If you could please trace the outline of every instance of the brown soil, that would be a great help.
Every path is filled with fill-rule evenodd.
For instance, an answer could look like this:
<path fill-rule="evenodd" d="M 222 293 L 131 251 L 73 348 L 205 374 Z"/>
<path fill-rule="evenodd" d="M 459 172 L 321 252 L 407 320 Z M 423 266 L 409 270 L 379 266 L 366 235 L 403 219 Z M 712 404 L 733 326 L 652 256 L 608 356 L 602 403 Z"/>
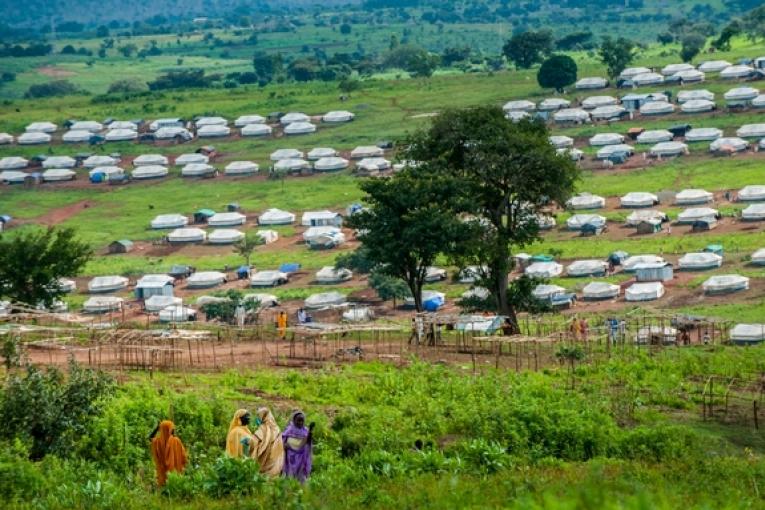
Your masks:
<path fill-rule="evenodd" d="M 38 217 L 32 221 L 36 224 L 40 224 L 48 226 L 53 226 L 61 223 L 65 221 L 91 206 L 92 202 L 87 200 L 83 200 L 61 208 L 54 209 L 43 215 Z"/>
<path fill-rule="evenodd" d="M 77 74 L 71 71 L 66 70 L 53 66 L 44 66 L 38 68 L 37 71 L 38 73 L 49 77 L 58 78 L 62 78 L 74 76 Z"/>

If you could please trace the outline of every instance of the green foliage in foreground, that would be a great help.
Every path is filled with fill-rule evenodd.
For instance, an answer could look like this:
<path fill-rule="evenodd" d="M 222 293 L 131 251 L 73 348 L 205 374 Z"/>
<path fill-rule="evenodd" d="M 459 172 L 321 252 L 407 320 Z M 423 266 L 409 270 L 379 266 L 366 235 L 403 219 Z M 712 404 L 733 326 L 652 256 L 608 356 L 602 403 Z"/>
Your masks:
<path fill-rule="evenodd" d="M 136 375 L 119 387 L 115 396 L 102 399 L 103 413 L 91 420 L 71 450 L 29 462 L 29 444 L 22 436 L 0 443 L 0 495 L 8 508 L 231 508 L 246 502 L 247 508 L 391 508 L 455 508 L 476 507 L 537 508 L 745 508 L 759 505 L 758 487 L 765 483 L 762 433 L 698 424 L 695 405 L 678 396 L 692 378 L 712 373 L 734 376 L 759 370 L 765 363 L 765 349 L 714 348 L 666 351 L 656 355 L 628 355 L 597 365 L 579 365 L 571 375 L 566 369 L 519 374 L 489 371 L 478 378 L 454 368 L 415 364 L 406 369 L 364 364 L 315 372 L 282 371 L 232 372 L 221 375 L 157 375 L 151 380 Z M 301 406 L 317 424 L 315 473 L 305 488 L 285 480 L 265 481 L 250 466 L 220 458 L 230 415 L 239 407 L 251 407 L 271 405 L 281 426 L 292 409 Z M 160 417 L 171 417 L 192 458 L 185 476 L 172 476 L 164 492 L 155 492 L 146 436 Z M 575 390 L 565 390 L 570 376 L 578 378 Z M 425 446 L 420 452 L 412 447 L 418 438 Z"/>

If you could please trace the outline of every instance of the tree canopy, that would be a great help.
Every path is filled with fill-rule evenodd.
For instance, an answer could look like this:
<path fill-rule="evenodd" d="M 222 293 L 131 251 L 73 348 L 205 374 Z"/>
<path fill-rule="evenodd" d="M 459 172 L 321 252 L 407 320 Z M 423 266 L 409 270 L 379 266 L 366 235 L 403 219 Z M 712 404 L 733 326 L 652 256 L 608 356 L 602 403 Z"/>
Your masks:
<path fill-rule="evenodd" d="M 617 77 L 620 73 L 632 63 L 635 57 L 635 43 L 625 38 L 621 37 L 614 39 L 610 37 L 604 37 L 603 41 L 598 51 L 601 62 L 606 65 L 609 77 L 613 78 Z"/>
<path fill-rule="evenodd" d="M 0 236 L 0 297 L 4 297 L 13 301 L 33 306 L 40 304 L 51 306 L 56 299 L 63 295 L 59 282 L 59 278 L 77 276 L 93 254 L 90 246 L 76 239 L 74 230 L 70 228 L 50 228 L 46 230 L 36 230 L 12 235 L 7 233 Z"/>
<path fill-rule="evenodd" d="M 543 62 L 537 74 L 537 81 L 542 88 L 552 88 L 561 93 L 564 87 L 568 86 L 576 82 L 578 69 L 576 64 L 572 58 L 566 55 L 554 55 Z"/>
<path fill-rule="evenodd" d="M 531 67 L 535 64 L 541 62 L 546 55 L 550 54 L 553 48 L 554 38 L 551 31 L 547 30 L 541 30 L 539 31 L 528 31 L 517 34 L 513 36 L 507 41 L 503 47 L 503 52 L 509 61 L 513 62 L 517 69 L 527 69 Z"/>

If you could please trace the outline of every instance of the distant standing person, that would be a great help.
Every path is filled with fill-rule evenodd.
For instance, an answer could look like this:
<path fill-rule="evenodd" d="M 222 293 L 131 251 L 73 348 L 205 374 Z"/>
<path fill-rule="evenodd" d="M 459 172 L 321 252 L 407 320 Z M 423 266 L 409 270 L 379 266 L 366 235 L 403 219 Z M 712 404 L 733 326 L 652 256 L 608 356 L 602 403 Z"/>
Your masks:
<path fill-rule="evenodd" d="M 279 336 L 282 340 L 286 338 L 287 320 L 287 312 L 282 311 L 277 314 L 277 327 Z"/>
<path fill-rule="evenodd" d="M 280 436 L 281 432 L 270 410 L 266 407 L 262 407 L 257 410 L 256 423 L 258 427 L 253 435 L 254 440 L 251 455 L 258 463 L 261 473 L 271 477 L 275 477 L 282 473 L 284 464 L 284 445 Z"/>
<path fill-rule="evenodd" d="M 153 430 L 150 436 L 152 457 L 155 464 L 157 476 L 157 484 L 161 487 L 166 484 L 168 472 L 176 472 L 180 473 L 184 471 L 188 458 L 186 451 L 180 439 L 175 436 L 175 430 L 173 422 L 168 420 L 164 420 Z"/>
<path fill-rule="evenodd" d="M 305 426 L 305 414 L 301 411 L 295 411 L 292 415 L 290 422 L 282 434 L 282 438 L 285 452 L 283 472 L 285 476 L 297 479 L 299 482 L 304 483 L 311 474 L 312 466 L 312 434 L 315 423 L 311 423 L 307 429 Z"/>
<path fill-rule="evenodd" d="M 248 426 L 251 420 L 251 416 L 249 411 L 245 409 L 238 409 L 235 413 L 231 421 L 226 441 L 226 453 L 229 457 L 236 458 L 245 458 L 249 457 L 254 438 Z"/>

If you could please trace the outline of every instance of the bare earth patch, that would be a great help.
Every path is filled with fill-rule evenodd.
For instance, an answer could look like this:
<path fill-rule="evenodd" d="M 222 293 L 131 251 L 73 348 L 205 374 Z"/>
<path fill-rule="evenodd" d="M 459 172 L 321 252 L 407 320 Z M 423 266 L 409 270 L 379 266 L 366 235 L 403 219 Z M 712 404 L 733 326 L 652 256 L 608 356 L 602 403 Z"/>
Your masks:
<path fill-rule="evenodd" d="M 77 73 L 70 71 L 53 66 L 44 66 L 37 69 L 38 73 L 49 77 L 56 78 L 63 78 L 68 77 L 75 76 Z"/>

